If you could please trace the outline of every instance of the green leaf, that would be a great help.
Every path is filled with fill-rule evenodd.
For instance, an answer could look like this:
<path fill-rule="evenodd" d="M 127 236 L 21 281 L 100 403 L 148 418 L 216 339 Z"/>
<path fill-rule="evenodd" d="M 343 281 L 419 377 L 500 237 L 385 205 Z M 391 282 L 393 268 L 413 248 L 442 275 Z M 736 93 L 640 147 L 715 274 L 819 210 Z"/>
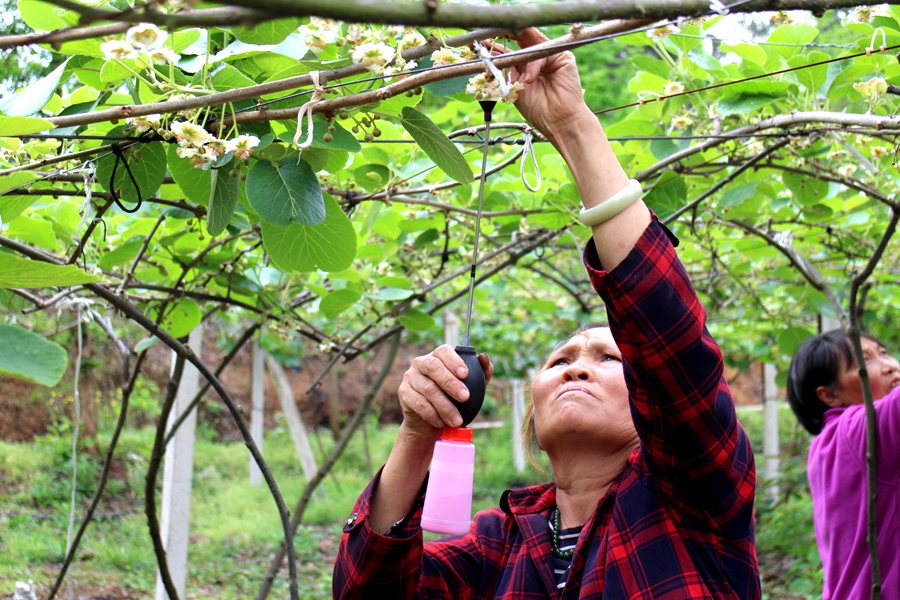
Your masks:
<path fill-rule="evenodd" d="M 48 103 L 59 84 L 68 61 L 67 59 L 49 74 L 24 88 L 5 100 L 0 101 L 0 111 L 6 115 L 19 117 L 32 115 L 38 112 Z"/>
<path fill-rule="evenodd" d="M 188 335 L 201 322 L 202 314 L 199 305 L 193 300 L 189 298 L 184 298 L 167 312 L 161 324 L 162 329 L 166 331 L 175 338 L 180 338 Z"/>
<path fill-rule="evenodd" d="M 780 352 L 786 356 L 792 356 L 803 342 L 816 334 L 812 330 L 801 327 L 792 326 L 779 331 L 777 335 L 777 344 Z"/>
<path fill-rule="evenodd" d="M 339 314 L 348 308 L 359 302 L 361 295 L 360 293 L 349 289 L 341 289 L 333 292 L 322 299 L 319 305 L 319 309 L 328 319 L 333 319 Z"/>
<path fill-rule="evenodd" d="M 263 242 L 266 249 L 275 265 L 285 271 L 309 272 L 318 269 L 328 272 L 340 271 L 350 267 L 356 254 L 356 234 L 350 221 L 333 198 L 325 196 L 325 220 L 317 226 L 310 226 L 299 223 L 294 223 L 284 226 L 265 221 L 261 225 Z"/>
<path fill-rule="evenodd" d="M 139 353 L 151 347 L 160 341 L 156 336 L 150 336 L 139 341 L 134 347 L 134 352 Z"/>
<path fill-rule="evenodd" d="M 212 72 L 212 81 L 214 89 L 218 91 L 225 91 L 238 88 L 252 86 L 257 83 L 242 73 L 236 68 L 227 64 L 221 64 Z"/>
<path fill-rule="evenodd" d="M 5 223 L 14 220 L 26 210 L 39 197 L 35 196 L 27 196 L 5 195 L 0 195 L 0 221 Z"/>
<path fill-rule="evenodd" d="M 209 199 L 211 191 L 211 181 L 209 172 L 193 167 L 188 160 L 180 157 L 176 153 L 178 146 L 172 143 L 168 149 L 168 167 L 176 183 L 186 198 L 197 205 L 206 205 Z"/>
<path fill-rule="evenodd" d="M 75 25 L 79 18 L 76 13 L 48 3 L 35 0 L 18 0 L 19 15 L 29 27 L 39 31 L 50 31 Z"/>
<path fill-rule="evenodd" d="M 682 177 L 671 177 L 659 183 L 648 192 L 645 198 L 645 202 L 658 214 L 660 218 L 664 218 L 684 206 L 687 199 L 687 185 Z"/>
<path fill-rule="evenodd" d="M 414 294 L 413 290 L 387 287 L 373 293 L 368 293 L 367 296 L 375 300 L 389 302 L 403 300 L 408 298 Z"/>
<path fill-rule="evenodd" d="M 816 38 L 819 32 L 818 29 L 812 26 L 803 24 L 787 24 L 777 27 L 770 35 L 767 42 L 777 44 L 788 44 L 786 45 L 776 45 L 772 46 L 781 56 L 787 58 L 797 53 L 803 49 L 803 45 L 810 43 Z"/>
<path fill-rule="evenodd" d="M 423 113 L 412 107 L 404 107 L 402 111 L 401 124 L 433 162 L 449 176 L 460 183 L 466 183 L 473 180 L 474 176 L 470 166 L 454 143 Z"/>
<path fill-rule="evenodd" d="M 30 171 L 17 171 L 0 177 L 0 194 L 4 194 L 8 191 L 17 188 L 37 179 L 37 175 Z"/>
<path fill-rule="evenodd" d="M 21 327 L 12 325 L 0 325 L 0 373 L 50 387 L 57 385 L 65 372 L 67 361 L 67 354 L 64 348 L 58 344 Z"/>
<path fill-rule="evenodd" d="M 4 253 L 0 253 L 0 288 L 40 288 L 54 286 L 67 286 L 100 281 L 96 276 L 88 274 L 78 267 L 73 265 L 61 266 L 14 256 Z"/>
<path fill-rule="evenodd" d="M 42 132 L 54 128 L 53 124 L 46 120 L 38 118 L 18 116 L 14 117 L 0 116 L 0 135 L 5 136 L 15 136 L 24 135 Z"/>
<path fill-rule="evenodd" d="M 207 217 L 207 231 L 212 236 L 216 236 L 223 232 L 231 219 L 237 202 L 240 186 L 240 180 L 224 169 L 211 169 L 210 173 L 212 180 L 212 192 L 209 199 Z"/>
<path fill-rule="evenodd" d="M 326 216 L 320 182 L 308 163 L 293 156 L 289 156 L 280 160 L 277 167 L 267 161 L 258 161 L 249 171 L 246 182 L 246 192 L 251 205 L 261 218 L 273 224 L 288 225 L 295 223 L 314 226 L 322 223 Z"/>
<path fill-rule="evenodd" d="M 759 182 L 753 181 L 730 188 L 724 193 L 718 203 L 720 207 L 727 208 L 737 206 L 754 197 Z"/>
<path fill-rule="evenodd" d="M 717 111 L 723 115 L 745 114 L 773 102 L 783 98 L 782 94 L 762 92 L 741 92 L 719 100 L 716 106 Z"/>
<path fill-rule="evenodd" d="M 236 26 L 231 28 L 232 33 L 242 42 L 253 44 L 278 44 L 286 38 L 292 33 L 296 31 L 301 22 L 297 19 L 279 19 L 255 24 L 251 26 Z"/>
<path fill-rule="evenodd" d="M 396 318 L 406 329 L 419 332 L 431 330 L 435 327 L 435 321 L 432 316 L 417 309 L 409 309 Z"/>
<path fill-rule="evenodd" d="M 793 197 L 801 206 L 808 207 L 816 204 L 827 196 L 828 188 L 828 182 L 815 178 L 789 172 L 783 172 L 781 176 L 784 184 L 791 190 Z"/>
<path fill-rule="evenodd" d="M 116 266 L 130 263 L 134 260 L 143 244 L 142 240 L 134 240 L 136 241 L 127 242 L 118 246 L 111 251 L 104 254 L 98 261 L 98 266 L 104 270 L 111 270 Z"/>
<path fill-rule="evenodd" d="M 162 184 L 166 173 L 167 161 L 165 151 L 160 142 L 153 142 L 128 148 L 122 152 L 122 158 L 116 168 L 113 185 L 120 198 L 125 202 L 136 203 L 140 199 L 154 196 Z M 109 192 L 110 179 L 116 162 L 116 155 L 109 155 L 97 161 L 97 180 L 105 190 Z M 109 135 L 121 135 L 123 128 L 115 128 Z M 137 189 L 124 163 L 126 160 L 137 185 Z"/>

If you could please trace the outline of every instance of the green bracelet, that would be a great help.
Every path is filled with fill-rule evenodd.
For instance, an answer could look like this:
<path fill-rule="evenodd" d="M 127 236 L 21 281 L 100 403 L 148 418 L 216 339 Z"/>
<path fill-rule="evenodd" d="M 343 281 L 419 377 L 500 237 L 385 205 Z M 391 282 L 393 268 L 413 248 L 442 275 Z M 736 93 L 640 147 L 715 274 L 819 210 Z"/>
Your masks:
<path fill-rule="evenodd" d="M 642 197 L 642 188 L 640 182 L 634 179 L 630 179 L 627 185 L 620 191 L 608 199 L 601 203 L 588 209 L 581 209 L 579 216 L 580 222 L 586 226 L 593 227 L 602 224 L 620 213 L 626 209 Z"/>

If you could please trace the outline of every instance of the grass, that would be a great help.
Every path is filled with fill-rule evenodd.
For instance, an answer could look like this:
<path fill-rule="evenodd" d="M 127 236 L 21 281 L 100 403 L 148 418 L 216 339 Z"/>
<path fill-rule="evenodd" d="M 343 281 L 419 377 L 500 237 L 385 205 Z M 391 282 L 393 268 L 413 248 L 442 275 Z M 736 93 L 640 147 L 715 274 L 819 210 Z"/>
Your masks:
<path fill-rule="evenodd" d="M 253 487 L 248 482 L 248 455 L 242 442 L 216 442 L 212 433 L 201 429 L 196 443 L 187 598 L 247 598 L 255 594 L 273 551 L 282 538 L 274 502 L 265 486 Z M 28 444 L 0 443 L 0 596 L 12 594 L 16 580 L 33 579 L 45 592 L 55 577 L 64 556 L 70 488 L 70 432 L 59 430 Z M 120 442 L 114 478 L 98 512 L 107 517 L 90 525 L 69 578 L 79 589 L 115 585 L 122 597 L 144 598 L 151 596 L 155 585 L 155 561 L 143 511 L 143 482 L 152 442 L 152 429 L 127 429 Z M 792 428 L 793 418 L 787 411 L 781 418 L 785 469 L 778 501 L 770 502 L 761 488 L 758 504 L 758 542 L 762 561 L 778 561 L 778 567 L 765 583 L 768 598 L 813 598 L 822 587 L 811 524 L 811 506 L 805 490 L 805 437 Z M 365 437 L 357 434 L 331 475 L 320 485 L 305 513 L 294 544 L 298 555 L 302 598 L 329 599 L 332 562 L 342 526 L 356 498 L 390 450 L 397 427 L 378 427 L 370 420 Z M 495 506 L 503 489 L 545 481 L 548 476 L 529 469 L 521 475 L 513 468 L 509 427 L 475 431 L 477 463 L 473 510 Z M 287 431 L 281 427 L 267 432 L 264 452 L 291 511 L 306 485 Z M 78 486 L 79 518 L 94 492 L 103 454 L 98 456 L 80 451 Z M 741 412 L 741 417 L 756 448 L 761 448 L 761 412 Z M 325 431 L 314 434 L 313 446 L 320 461 L 335 443 Z M 270 595 L 275 599 L 288 596 L 284 571 Z M 106 450 L 109 432 L 101 435 L 97 447 Z"/>

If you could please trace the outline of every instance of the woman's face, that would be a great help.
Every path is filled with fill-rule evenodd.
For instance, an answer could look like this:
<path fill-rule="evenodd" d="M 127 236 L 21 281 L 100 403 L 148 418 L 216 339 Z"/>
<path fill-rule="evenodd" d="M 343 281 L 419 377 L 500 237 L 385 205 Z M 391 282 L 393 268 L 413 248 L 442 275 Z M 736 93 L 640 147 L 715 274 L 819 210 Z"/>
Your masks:
<path fill-rule="evenodd" d="M 875 341 L 864 337 L 861 340 L 864 359 L 870 382 L 874 399 L 879 399 L 888 395 L 892 389 L 900 385 L 900 364 L 897 359 L 890 355 L 885 348 Z M 845 406 L 863 403 L 862 387 L 857 367 L 853 364 L 844 366 L 839 374 L 836 382 L 834 395 L 838 400 L 840 406 Z"/>
<path fill-rule="evenodd" d="M 532 390 L 535 432 L 540 446 L 549 453 L 573 443 L 583 444 L 586 436 L 594 438 L 591 442 L 613 449 L 636 444 L 638 439 L 631 417 L 620 352 L 608 327 L 590 329 L 575 335 L 554 351 L 536 377 Z"/>

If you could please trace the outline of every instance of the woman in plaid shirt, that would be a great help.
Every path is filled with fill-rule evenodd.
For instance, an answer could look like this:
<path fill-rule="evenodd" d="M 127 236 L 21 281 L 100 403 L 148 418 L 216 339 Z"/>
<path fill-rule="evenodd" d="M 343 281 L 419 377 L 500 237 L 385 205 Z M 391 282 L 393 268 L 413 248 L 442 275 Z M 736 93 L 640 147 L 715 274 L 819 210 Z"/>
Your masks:
<path fill-rule="evenodd" d="M 332 582 L 335 598 L 501 598 L 511 600 L 538 598 L 671 599 L 753 599 L 761 597 L 753 530 L 755 471 L 751 446 L 735 415 L 732 397 L 723 376 L 722 354 L 705 327 L 705 312 L 675 254 L 671 236 L 640 199 L 594 227 L 583 257 L 592 284 L 606 305 L 609 325 L 577 333 L 554 350 L 535 378 L 530 406 L 537 443 L 550 459 L 554 482 L 505 492 L 499 507 L 478 513 L 466 535 L 423 544 L 420 522 L 425 482 L 435 440 L 444 426 L 459 426 L 461 419 L 448 398 L 466 400 L 465 366 L 449 345 L 413 360 L 398 391 L 404 418 L 388 461 L 360 497 L 345 527 Z M 626 189 L 628 181 L 594 115 L 585 104 L 573 54 L 563 53 L 511 70 L 512 79 L 525 85 L 516 104 L 522 114 L 554 144 L 573 173 L 586 210 Z M 547 39 L 531 28 L 517 40 L 523 48 Z M 484 354 L 480 358 L 488 379 L 494 369 Z M 565 534 L 577 541 L 570 555 L 566 552 Z"/>

